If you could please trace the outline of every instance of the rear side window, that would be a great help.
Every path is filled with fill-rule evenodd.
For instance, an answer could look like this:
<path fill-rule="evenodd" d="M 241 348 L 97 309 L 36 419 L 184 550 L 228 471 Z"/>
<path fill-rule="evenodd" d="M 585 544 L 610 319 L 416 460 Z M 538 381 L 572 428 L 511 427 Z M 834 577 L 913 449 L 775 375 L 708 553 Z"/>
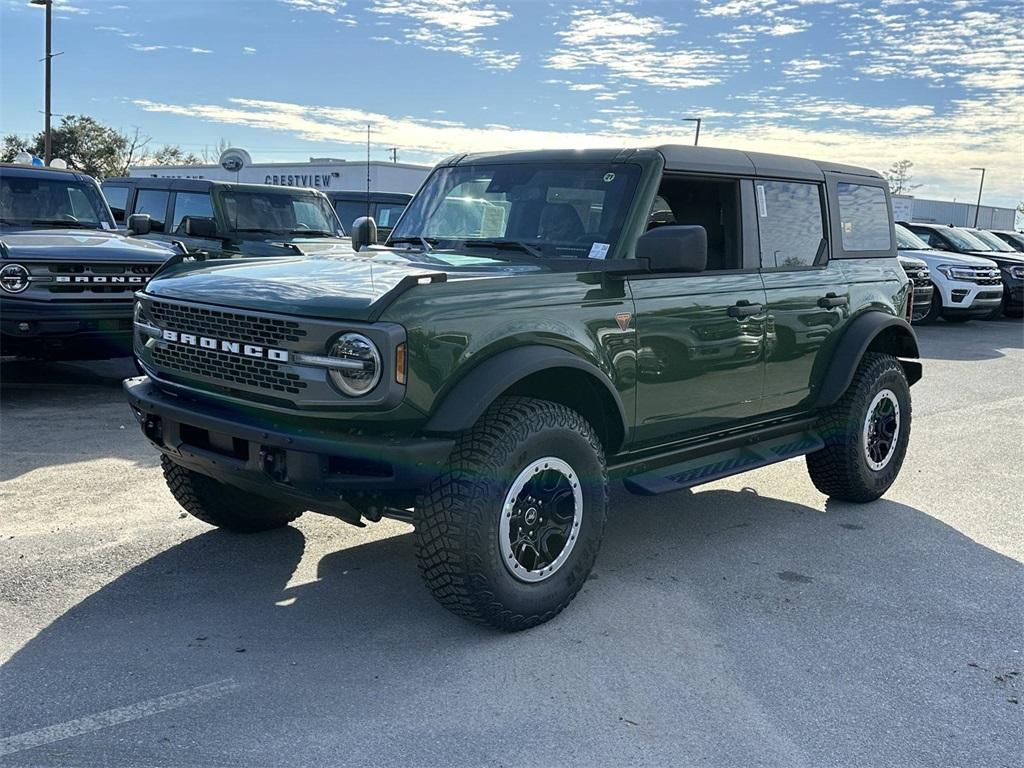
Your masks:
<path fill-rule="evenodd" d="M 128 188 L 124 186 L 103 185 L 102 189 L 103 193 L 114 215 L 115 221 L 123 224 L 125 220 L 125 209 L 127 205 L 128 192 Z"/>
<path fill-rule="evenodd" d="M 826 245 L 821 189 L 818 185 L 798 182 L 757 181 L 756 188 L 762 269 L 812 267 L 823 253 Z"/>
<path fill-rule="evenodd" d="M 378 203 L 376 209 L 376 223 L 381 227 L 385 227 L 389 228 L 394 226 L 406 205 L 402 203 Z"/>
<path fill-rule="evenodd" d="M 153 231 L 161 232 L 165 231 L 165 224 L 169 192 L 158 190 L 143 190 L 138 191 L 134 210 L 134 214 L 148 214 L 151 219 L 151 227 Z"/>
<path fill-rule="evenodd" d="M 837 195 L 841 228 L 843 250 L 848 252 L 865 251 L 885 251 L 891 249 L 891 241 L 889 215 L 883 188 L 875 186 L 840 182 L 837 186 Z"/>
<path fill-rule="evenodd" d="M 364 201 L 348 201 L 340 200 L 335 203 L 336 212 L 346 231 L 350 229 L 354 221 L 359 218 L 367 216 L 368 204 Z"/>
<path fill-rule="evenodd" d="M 172 230 L 177 231 L 181 224 L 182 220 L 185 216 L 207 218 L 215 218 L 209 193 L 197 193 L 179 192 L 176 193 L 172 223 Z"/>

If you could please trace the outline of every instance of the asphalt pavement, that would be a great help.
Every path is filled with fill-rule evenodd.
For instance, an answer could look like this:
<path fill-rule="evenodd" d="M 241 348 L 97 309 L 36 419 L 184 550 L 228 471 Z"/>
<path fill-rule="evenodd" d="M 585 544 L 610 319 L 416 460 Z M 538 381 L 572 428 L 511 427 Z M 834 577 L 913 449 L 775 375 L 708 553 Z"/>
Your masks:
<path fill-rule="evenodd" d="M 156 454 L 143 439 L 120 394 L 120 379 L 133 373 L 129 362 L 51 364 L 4 362 L 0 378 L 0 766 L 92 768 L 185 768 L 311 766 L 808 766 L 1018 766 L 1024 746 L 1024 613 L 1024 485 L 1024 326 L 1016 320 L 921 328 L 926 378 L 913 388 L 914 416 L 909 455 L 897 482 L 884 499 L 866 506 L 827 501 L 811 484 L 799 459 L 679 494 L 644 499 L 616 490 L 604 543 L 592 578 L 568 610 L 544 626 L 511 636 L 475 627 L 441 609 L 418 581 L 409 526 L 388 521 L 362 529 L 309 513 L 281 531 L 247 537 L 218 532 L 182 513 L 163 484 Z"/>

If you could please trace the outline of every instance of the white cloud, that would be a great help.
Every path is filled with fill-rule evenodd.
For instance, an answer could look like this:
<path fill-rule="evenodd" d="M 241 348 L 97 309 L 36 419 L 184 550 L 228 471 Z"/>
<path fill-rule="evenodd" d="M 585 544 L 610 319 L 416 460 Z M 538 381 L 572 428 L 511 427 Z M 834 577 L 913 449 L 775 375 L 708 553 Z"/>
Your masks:
<path fill-rule="evenodd" d="M 475 59 L 487 68 L 497 70 L 514 70 L 522 60 L 520 53 L 495 50 L 490 39 L 482 31 L 512 19 L 512 13 L 482 0 L 373 0 L 367 9 L 389 20 L 393 19 L 404 25 L 402 29 L 402 41 L 432 51 L 447 52 Z"/>
<path fill-rule="evenodd" d="M 168 49 L 166 45 L 144 45 L 136 43 L 132 43 L 129 47 L 134 50 L 142 52 L 149 52 Z"/>
<path fill-rule="evenodd" d="M 711 85 L 720 82 L 731 67 L 729 56 L 704 48 L 682 48 L 669 44 L 678 34 L 676 28 L 660 17 L 652 16 L 641 17 L 626 11 L 609 11 L 605 9 L 576 9 L 571 13 L 568 27 L 556 33 L 561 40 L 559 47 L 546 59 L 545 67 L 563 71 L 603 71 L 610 80 L 639 82 L 664 88 L 681 89 Z"/>
<path fill-rule="evenodd" d="M 135 32 L 131 32 L 115 26 L 99 26 L 95 27 L 95 31 L 109 32 L 125 38 L 139 37 L 139 34 Z"/>
<path fill-rule="evenodd" d="M 252 55 L 256 53 L 257 49 L 253 47 L 249 46 L 244 46 L 242 50 L 245 55 Z"/>
<path fill-rule="evenodd" d="M 336 13 L 339 9 L 344 8 L 348 3 L 344 0 L 278 0 L 282 3 L 293 8 L 301 11 L 318 12 L 332 15 Z"/>

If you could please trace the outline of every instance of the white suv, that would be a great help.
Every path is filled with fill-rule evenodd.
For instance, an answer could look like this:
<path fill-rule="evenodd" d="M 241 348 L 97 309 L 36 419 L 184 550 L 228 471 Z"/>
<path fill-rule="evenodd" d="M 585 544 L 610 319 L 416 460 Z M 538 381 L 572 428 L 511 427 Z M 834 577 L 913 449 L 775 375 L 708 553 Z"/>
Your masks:
<path fill-rule="evenodd" d="M 940 316 L 951 322 L 961 322 L 975 318 L 979 319 L 986 318 L 1001 310 L 1003 287 L 999 267 L 989 259 L 946 251 L 933 248 L 911 231 L 897 223 L 896 228 L 897 246 L 900 254 L 910 255 L 927 263 L 934 288 L 932 303 L 928 313 L 917 322 L 923 323 L 932 322 Z"/>

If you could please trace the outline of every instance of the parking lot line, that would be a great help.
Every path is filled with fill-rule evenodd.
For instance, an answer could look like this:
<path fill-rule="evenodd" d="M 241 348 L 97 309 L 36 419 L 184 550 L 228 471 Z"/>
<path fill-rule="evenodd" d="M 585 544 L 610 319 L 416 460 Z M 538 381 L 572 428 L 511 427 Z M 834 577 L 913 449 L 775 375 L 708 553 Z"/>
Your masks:
<path fill-rule="evenodd" d="M 233 678 L 221 680 L 125 706 L 111 709 L 58 724 L 17 734 L 0 739 L 0 757 L 154 715 L 170 710 L 224 696 L 241 687 Z"/>

